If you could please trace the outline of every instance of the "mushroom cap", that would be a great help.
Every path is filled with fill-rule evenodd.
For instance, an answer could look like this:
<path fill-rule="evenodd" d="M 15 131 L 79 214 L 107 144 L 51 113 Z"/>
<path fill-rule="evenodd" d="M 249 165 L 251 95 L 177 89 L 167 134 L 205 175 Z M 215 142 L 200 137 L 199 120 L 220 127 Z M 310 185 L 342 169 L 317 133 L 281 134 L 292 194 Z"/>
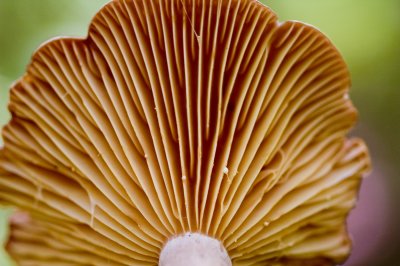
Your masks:
<path fill-rule="evenodd" d="M 313 27 L 297 22 L 278 23 L 276 16 L 269 8 L 254 0 L 117 0 L 109 3 L 93 18 L 87 39 L 60 38 L 46 43 L 34 54 L 25 74 L 11 89 L 9 107 L 13 119 L 3 128 L 4 147 L 0 151 L 0 200 L 2 204 L 16 206 L 29 215 L 29 219 L 12 219 L 8 251 L 20 265 L 157 265 L 162 248 L 169 240 L 189 232 L 202 234 L 221 241 L 234 265 L 330 265 L 344 261 L 349 254 L 351 245 L 346 229 L 345 218 L 355 203 L 360 181 L 370 164 L 367 148 L 361 140 L 345 138 L 357 119 L 356 111 L 347 96 L 350 83 L 348 70 L 340 54 L 326 37 Z"/>

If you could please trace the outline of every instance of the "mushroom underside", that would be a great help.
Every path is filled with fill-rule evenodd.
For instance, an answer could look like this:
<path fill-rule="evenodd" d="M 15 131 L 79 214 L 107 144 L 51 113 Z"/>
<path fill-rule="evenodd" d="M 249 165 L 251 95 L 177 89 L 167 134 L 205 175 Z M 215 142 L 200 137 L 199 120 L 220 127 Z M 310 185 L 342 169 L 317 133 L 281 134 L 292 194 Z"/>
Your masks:
<path fill-rule="evenodd" d="M 221 244 L 233 265 L 331 265 L 345 261 L 351 246 L 344 221 L 355 203 L 361 178 L 368 170 L 370 163 L 367 148 L 361 140 L 345 138 L 357 119 L 356 111 L 348 97 L 350 82 L 347 68 L 340 54 L 327 38 L 316 29 L 298 22 L 279 23 L 271 10 L 254 0 L 115 0 L 104 7 L 93 19 L 86 39 L 57 39 L 45 44 L 34 55 L 25 75 L 11 87 L 9 109 L 13 117 L 2 131 L 4 146 L 0 152 L 0 203 L 16 207 L 22 212 L 11 218 L 11 231 L 7 249 L 19 265 L 157 265 L 162 249 L 172 240 L 188 233 L 206 236 Z"/>

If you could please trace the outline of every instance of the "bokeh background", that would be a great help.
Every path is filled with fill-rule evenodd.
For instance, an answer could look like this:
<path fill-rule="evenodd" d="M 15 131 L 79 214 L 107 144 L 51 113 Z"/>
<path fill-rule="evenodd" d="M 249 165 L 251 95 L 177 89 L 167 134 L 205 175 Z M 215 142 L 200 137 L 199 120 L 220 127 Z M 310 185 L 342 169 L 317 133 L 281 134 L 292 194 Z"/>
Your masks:
<path fill-rule="evenodd" d="M 400 15 L 400 0 L 394 0 L 278 0 L 261 0 L 276 12 L 281 20 L 298 20 L 314 25 L 327 35 L 342 53 L 349 66 L 352 76 L 352 84 L 351 97 L 360 114 L 359 123 L 352 133 L 366 140 L 371 152 L 374 170 L 364 181 L 361 189 L 360 200 L 355 210 L 350 214 L 349 227 L 354 243 L 354 251 L 345 266 L 400 266 L 400 214 L 399 210 L 400 196 L 400 179 L 398 175 L 400 171 Z M 42 42 L 58 36 L 86 36 L 87 27 L 95 12 L 108 0 L 0 0 L 0 125 L 4 125 L 10 118 L 6 107 L 8 99 L 8 90 L 12 83 L 22 75 L 31 55 Z M 0 210 L 0 242 L 7 237 L 7 217 L 12 210 Z M 13 265 L 5 253 L 0 249 L 0 266 L 8 266 Z"/>

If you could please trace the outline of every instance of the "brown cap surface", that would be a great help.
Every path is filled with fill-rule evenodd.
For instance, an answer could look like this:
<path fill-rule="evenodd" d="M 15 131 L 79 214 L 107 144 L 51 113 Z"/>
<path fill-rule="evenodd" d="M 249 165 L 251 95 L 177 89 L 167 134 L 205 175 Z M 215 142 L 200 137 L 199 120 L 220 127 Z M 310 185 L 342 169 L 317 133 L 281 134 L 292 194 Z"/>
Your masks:
<path fill-rule="evenodd" d="M 356 111 L 348 98 L 349 74 L 341 56 L 327 38 L 314 28 L 297 22 L 279 23 L 271 10 L 254 0 L 116 0 L 105 6 L 93 19 L 86 39 L 57 39 L 45 44 L 35 53 L 26 73 L 11 89 L 9 108 L 13 118 L 3 129 L 4 146 L 0 153 L 0 201 L 30 213 L 30 221 L 13 225 L 8 250 L 20 265 L 152 265 L 158 264 L 160 252 L 168 239 L 187 232 L 197 232 L 221 240 L 234 265 L 329 265 L 343 261 L 351 252 L 344 219 L 355 203 L 361 177 L 369 168 L 368 152 L 362 141 L 345 137 L 356 121 Z"/>

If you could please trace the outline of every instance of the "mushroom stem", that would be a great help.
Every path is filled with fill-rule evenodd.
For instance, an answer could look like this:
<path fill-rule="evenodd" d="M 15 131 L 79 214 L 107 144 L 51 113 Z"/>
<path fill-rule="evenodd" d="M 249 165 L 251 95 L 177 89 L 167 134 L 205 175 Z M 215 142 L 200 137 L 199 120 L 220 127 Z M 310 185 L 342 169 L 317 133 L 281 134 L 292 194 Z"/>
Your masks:
<path fill-rule="evenodd" d="M 197 233 L 187 233 L 169 240 L 161 251 L 159 262 L 159 266 L 188 266 L 186 265 L 195 266 L 231 266 L 232 263 L 226 250 L 220 241 L 214 238 Z"/>

